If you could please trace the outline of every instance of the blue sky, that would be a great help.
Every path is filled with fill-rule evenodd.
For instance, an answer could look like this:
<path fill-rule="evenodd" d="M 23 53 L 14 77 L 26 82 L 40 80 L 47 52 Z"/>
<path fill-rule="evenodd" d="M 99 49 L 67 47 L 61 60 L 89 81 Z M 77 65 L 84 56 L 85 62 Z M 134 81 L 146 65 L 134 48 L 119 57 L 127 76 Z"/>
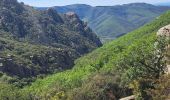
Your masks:
<path fill-rule="evenodd" d="M 141 1 L 137 0 L 18 0 L 20 3 L 21 1 L 24 2 L 24 3 L 32 6 L 43 7 L 58 6 L 68 5 L 73 4 L 88 4 L 94 6 L 102 6 L 100 5 L 107 6 L 116 5 L 120 4 L 124 4 L 138 2 L 143 2 L 148 3 L 155 4 L 163 2 L 170 2 L 170 0 L 139 0 Z"/>

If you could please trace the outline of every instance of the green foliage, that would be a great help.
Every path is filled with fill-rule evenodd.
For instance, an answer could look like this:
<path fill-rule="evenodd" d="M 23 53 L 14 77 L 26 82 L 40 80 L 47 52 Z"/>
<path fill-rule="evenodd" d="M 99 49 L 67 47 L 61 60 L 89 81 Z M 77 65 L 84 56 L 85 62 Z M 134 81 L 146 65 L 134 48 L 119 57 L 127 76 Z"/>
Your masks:
<path fill-rule="evenodd" d="M 12 85 L 10 85 L 6 83 L 0 83 L 0 99 L 3 100 L 31 100 L 31 96 L 27 93 L 19 90 L 20 89 Z"/>
<path fill-rule="evenodd" d="M 8 92 L 8 90 L 13 93 L 19 93 L 19 94 L 15 94 L 10 97 L 16 97 L 21 94 L 20 92 L 24 93 L 26 98 L 32 98 L 40 100 L 45 99 L 45 100 L 52 99 L 59 99 L 63 100 L 70 99 L 77 99 L 81 100 L 86 99 L 98 100 L 103 99 L 115 99 L 113 98 L 119 99 L 120 97 L 129 95 L 132 93 L 127 93 L 130 91 L 127 87 L 130 81 L 137 79 L 137 83 L 136 83 L 135 87 L 137 87 L 137 91 L 142 98 L 143 94 L 144 93 L 140 93 L 140 91 L 151 86 L 146 84 L 145 85 L 145 80 L 138 81 L 140 79 L 136 76 L 142 77 L 148 75 L 150 77 L 154 76 L 155 77 L 159 76 L 162 69 L 156 75 L 154 71 L 147 70 L 148 68 L 144 64 L 139 62 L 143 61 L 148 64 L 153 61 L 154 45 L 156 38 L 155 33 L 162 27 L 170 23 L 170 12 L 168 12 L 163 15 L 151 23 L 146 25 L 143 27 L 130 33 L 111 42 L 96 50 L 91 53 L 84 56 L 75 61 L 75 65 L 73 69 L 51 75 L 42 79 L 38 79 L 29 86 L 23 88 L 18 90 L 18 88 L 12 86 L 8 89 L 2 89 L 5 96 Z M 6 52 L 18 56 L 18 58 L 27 57 L 23 52 L 32 50 L 31 55 L 35 52 L 36 58 L 36 64 L 38 60 L 42 65 L 42 58 L 46 57 L 46 53 L 49 51 L 56 51 L 56 48 L 52 48 L 50 49 L 45 46 L 29 45 L 29 47 L 25 49 L 17 50 L 24 47 L 25 43 L 13 43 L 15 46 L 13 48 L 15 52 L 13 52 L 10 50 L 4 51 Z M 54 60 L 54 57 L 50 58 L 50 62 Z M 7 48 L 12 46 L 10 45 L 6 45 Z M 27 60 L 27 64 L 32 60 Z M 40 55 L 42 57 L 36 57 Z M 151 63 L 151 69 L 153 66 Z M 19 92 L 15 92 L 16 89 Z M 21 47 L 17 47 L 21 45 Z M 58 61 L 59 59 L 55 60 Z M 7 86 L 1 86 L 6 87 Z"/>
<path fill-rule="evenodd" d="M 119 99 L 121 97 L 126 96 L 131 94 L 131 90 L 125 88 L 118 85 L 119 83 L 119 77 L 114 74 L 101 74 L 97 73 L 99 74 L 92 75 L 85 81 L 83 83 L 81 87 L 75 88 L 73 90 L 69 91 L 68 96 L 69 94 L 68 99 L 71 100 L 102 100 L 115 99 Z"/>
<path fill-rule="evenodd" d="M 123 74 L 123 79 L 121 79 L 127 83 L 132 82 L 130 81 L 135 80 L 142 77 L 143 78 L 158 78 L 163 74 L 164 74 L 165 69 L 166 65 L 165 56 L 167 44 L 166 39 L 163 37 L 158 37 L 156 41 L 155 40 L 155 37 L 153 38 L 151 35 L 148 39 L 148 35 L 147 37 L 143 38 L 145 40 L 142 40 L 133 44 L 129 49 L 130 52 L 126 52 L 125 54 L 122 54 L 126 56 L 119 62 L 118 63 L 118 67 L 121 71 Z M 155 45 L 155 46 L 153 45 L 154 41 L 155 41 Z M 140 44 L 140 48 L 138 47 Z M 148 41 L 145 41 L 146 40 Z"/>
<path fill-rule="evenodd" d="M 155 41 L 155 45 L 153 45 L 153 41 L 154 40 L 150 39 L 146 38 L 148 37 L 144 38 L 148 40 L 145 43 L 143 39 L 143 41 L 142 44 L 140 48 L 136 48 L 132 47 L 130 54 L 125 54 L 127 55 L 122 61 L 118 63 L 118 68 L 120 67 L 121 72 L 122 74 L 123 72 L 122 77 L 123 82 L 126 82 L 123 84 L 127 84 L 131 83 L 130 86 L 133 90 L 134 88 L 134 94 L 136 94 L 137 98 L 137 100 L 139 99 L 139 100 L 143 99 L 148 100 L 152 98 L 146 93 L 147 88 L 148 89 L 154 89 L 155 82 L 153 81 L 157 79 L 158 79 L 164 74 L 166 67 L 166 59 L 165 61 L 166 48 L 168 45 L 167 39 L 165 37 L 161 36 L 162 37 L 157 37 L 157 40 Z M 138 46 L 138 43 L 134 44 L 136 45 L 137 44 Z M 148 42 L 150 40 L 152 40 L 152 41 Z"/>
<path fill-rule="evenodd" d="M 99 74 L 99 73 L 103 73 L 107 74 L 112 72 L 117 74 L 120 80 L 124 76 L 128 78 L 127 73 L 133 76 L 134 77 L 127 81 L 129 81 L 138 78 L 132 73 L 136 72 L 140 75 L 141 74 L 142 75 L 141 77 L 146 74 L 147 75 L 152 75 L 154 74 L 152 73 L 148 73 L 151 72 L 146 70 L 148 69 L 137 61 L 143 60 L 142 58 L 146 59 L 147 63 L 151 63 L 152 59 L 151 60 L 150 62 L 149 58 L 154 58 L 153 57 L 154 50 L 154 44 L 156 40 L 156 38 L 155 33 L 162 27 L 170 23 L 170 12 L 168 12 L 163 15 L 151 23 L 146 25 L 145 26 L 126 35 L 109 43 L 87 55 L 84 56 L 77 60 L 73 69 L 50 76 L 44 79 L 40 79 L 38 80 L 29 87 L 25 88 L 26 91 L 29 91 L 37 96 L 43 97 L 46 94 L 50 91 L 54 90 L 55 91 L 51 92 L 55 94 L 51 97 L 56 96 L 54 95 L 63 91 L 67 98 L 68 92 L 68 91 L 72 91 L 73 89 L 81 87 L 81 89 L 85 89 L 79 94 L 88 96 L 85 91 L 89 91 L 84 84 L 90 84 L 89 81 L 85 81 L 94 73 Z M 118 72 L 119 68 L 116 66 L 123 60 L 121 59 L 126 59 L 129 66 L 125 66 L 126 70 L 124 70 L 120 72 Z M 126 81 L 125 83 L 121 80 L 118 83 L 124 85 L 122 86 L 126 86 L 130 84 Z M 140 66 L 136 68 L 129 65 L 135 65 L 133 61 L 141 65 L 141 69 Z M 145 71 L 144 75 L 140 73 L 143 72 Z M 110 82 L 106 80 L 106 84 Z M 117 82 L 113 82 L 115 83 L 117 84 Z M 92 87 L 89 90 L 92 89 L 93 91 Z M 141 54 L 146 54 L 144 55 Z"/>
<path fill-rule="evenodd" d="M 1 18 L 0 25 L 0 71 L 4 73 L 8 77 L 13 79 L 7 79 L 7 83 L 8 82 L 16 84 L 21 87 L 34 80 L 36 76 L 43 74 L 44 75 L 60 72 L 66 69 L 72 68 L 74 64 L 74 60 L 84 54 L 89 52 L 98 47 L 102 45 L 99 39 L 86 24 L 82 22 L 76 15 L 72 17 L 66 14 L 64 15 L 58 14 L 54 9 L 49 9 L 45 11 L 41 11 L 37 10 L 32 7 L 25 5 L 21 3 L 17 2 L 17 0 L 0 0 L 0 20 Z"/>
<path fill-rule="evenodd" d="M 1 71 L 7 75 L 13 77 L 12 81 L 15 82 L 13 79 L 14 79 L 16 80 L 16 82 L 21 80 L 22 81 L 24 82 L 24 79 L 22 78 L 26 78 L 25 82 L 28 82 L 34 79 L 33 77 L 34 77 L 40 74 L 47 74 L 62 71 L 62 70 L 70 68 L 73 64 L 73 62 L 72 60 L 76 58 L 77 55 L 74 50 L 70 49 L 71 50 L 65 50 L 68 48 L 59 47 L 55 47 L 40 45 L 34 45 L 29 43 L 19 42 L 15 40 L 12 37 L 10 40 L 4 36 L 3 35 L 0 39 L 0 47 L 1 47 L 0 51 L 0 55 Z M 63 57 L 60 56 L 67 56 L 67 58 Z M 15 76 L 18 77 L 15 79 L 15 77 Z"/>

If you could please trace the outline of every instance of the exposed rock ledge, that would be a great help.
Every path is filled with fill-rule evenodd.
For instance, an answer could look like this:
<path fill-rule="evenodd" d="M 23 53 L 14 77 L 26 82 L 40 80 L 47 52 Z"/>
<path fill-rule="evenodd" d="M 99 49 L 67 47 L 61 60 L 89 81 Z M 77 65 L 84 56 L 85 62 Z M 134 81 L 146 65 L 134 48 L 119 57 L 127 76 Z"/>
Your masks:
<path fill-rule="evenodd" d="M 135 100 L 135 95 L 134 95 L 127 97 L 119 99 L 122 100 Z"/>
<path fill-rule="evenodd" d="M 165 36 L 170 37 L 170 24 L 168 25 L 163 27 L 158 30 L 157 35 L 160 36 Z"/>
<path fill-rule="evenodd" d="M 167 25 L 159 29 L 157 33 L 157 36 L 165 36 L 169 38 L 170 38 L 170 24 L 168 25 Z M 170 74 L 170 65 L 168 63 L 167 65 L 167 72 L 166 73 Z M 170 44 L 167 48 L 167 50 L 170 50 Z M 166 59 L 169 61 L 170 59 Z"/>

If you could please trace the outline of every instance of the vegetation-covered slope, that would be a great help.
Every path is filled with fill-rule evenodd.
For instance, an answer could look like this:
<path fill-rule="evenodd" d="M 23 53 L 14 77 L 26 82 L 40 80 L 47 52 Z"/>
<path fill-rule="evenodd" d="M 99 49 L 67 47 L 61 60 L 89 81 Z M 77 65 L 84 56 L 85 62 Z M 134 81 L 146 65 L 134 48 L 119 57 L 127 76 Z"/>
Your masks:
<path fill-rule="evenodd" d="M 11 83 L 15 82 L 17 80 L 11 80 L 11 77 L 18 79 L 23 79 L 24 82 L 29 80 L 29 79 L 41 74 L 47 74 L 56 72 L 61 71 L 72 68 L 74 64 L 74 60 L 84 54 L 89 52 L 98 47 L 102 45 L 100 41 L 97 37 L 87 25 L 82 21 L 78 17 L 75 13 L 70 13 L 59 15 L 54 9 L 50 9 L 43 11 L 39 11 L 34 9 L 33 7 L 27 6 L 22 3 L 18 3 L 17 0 L 0 0 L 0 71 L 2 74 L 1 80 L 7 80 L 9 79 Z"/>
<path fill-rule="evenodd" d="M 40 99 L 42 98 L 51 99 L 56 98 L 65 99 L 67 98 L 75 100 L 89 100 L 87 99 L 103 100 L 114 97 L 119 98 L 129 94 L 131 94 L 130 90 L 127 92 L 125 87 L 130 84 L 132 80 L 137 79 L 146 75 L 148 77 L 154 77 L 151 75 L 159 75 L 159 71 L 156 73 L 158 69 L 154 66 L 152 66 L 153 62 L 153 58 L 155 58 L 153 54 L 154 50 L 154 43 L 156 40 L 156 32 L 162 27 L 170 23 L 170 12 L 167 12 L 150 23 L 130 33 L 111 42 L 106 44 L 102 47 L 83 57 L 77 60 L 73 69 L 64 72 L 58 73 L 43 79 L 38 80 L 30 86 L 25 88 L 24 90 L 29 91 L 34 94 Z M 152 70 L 148 70 L 147 63 L 151 64 L 151 68 L 155 68 Z M 121 71 L 118 70 L 121 69 Z M 146 62 L 146 67 L 145 65 Z"/>
<path fill-rule="evenodd" d="M 155 18 L 169 9 L 169 7 L 164 7 L 156 6 L 148 4 L 142 3 L 132 3 L 134 4 L 129 4 L 114 6 L 101 6 L 93 7 L 88 5 L 84 5 L 78 4 L 58 7 L 54 7 L 57 11 L 61 13 L 72 12 L 76 12 L 81 19 L 88 22 L 89 26 L 94 30 L 101 39 L 102 40 L 111 40 L 123 35 L 133 30 L 138 28 L 151 21 Z"/>

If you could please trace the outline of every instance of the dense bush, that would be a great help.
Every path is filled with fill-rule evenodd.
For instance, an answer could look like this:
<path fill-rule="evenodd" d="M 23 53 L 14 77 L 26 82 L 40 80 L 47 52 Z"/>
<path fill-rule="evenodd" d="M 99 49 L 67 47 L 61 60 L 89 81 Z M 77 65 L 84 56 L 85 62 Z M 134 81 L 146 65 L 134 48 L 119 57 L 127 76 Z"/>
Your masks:
<path fill-rule="evenodd" d="M 31 100 L 32 98 L 30 94 L 29 96 L 29 93 L 24 92 L 20 90 L 20 89 L 12 85 L 5 83 L 0 83 L 0 99 L 3 100 Z"/>
<path fill-rule="evenodd" d="M 121 87 L 119 84 L 120 80 L 119 77 L 114 74 L 110 74 L 112 73 L 108 74 L 97 74 L 90 76 L 89 80 L 88 78 L 85 82 L 83 82 L 82 86 L 74 89 L 70 91 L 69 90 L 68 96 L 69 94 L 68 98 L 71 100 L 106 100 L 111 99 L 116 100 L 122 97 L 127 96 L 132 94 L 132 91 L 129 89 L 125 87 Z"/>

